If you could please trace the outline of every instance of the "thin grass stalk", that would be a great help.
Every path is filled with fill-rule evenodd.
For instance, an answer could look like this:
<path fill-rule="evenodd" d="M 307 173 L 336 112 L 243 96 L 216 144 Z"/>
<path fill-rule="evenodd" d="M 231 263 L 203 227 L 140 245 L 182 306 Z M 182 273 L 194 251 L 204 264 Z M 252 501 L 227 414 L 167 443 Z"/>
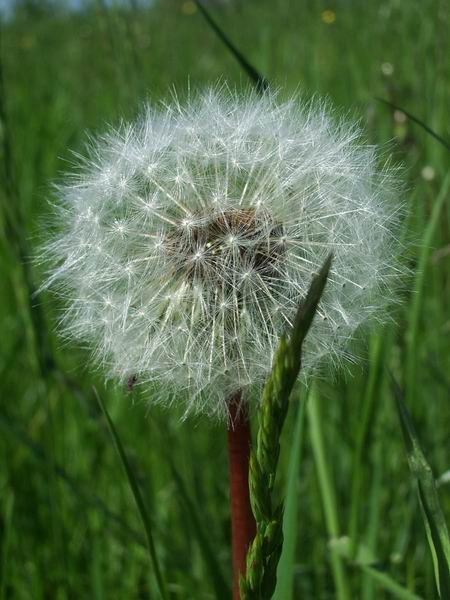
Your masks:
<path fill-rule="evenodd" d="M 340 534 L 337 504 L 328 461 L 327 460 L 324 441 L 323 424 L 323 418 L 321 413 L 320 398 L 315 385 L 313 384 L 310 389 L 307 405 L 307 413 L 313 453 L 318 476 L 320 489 L 325 517 L 326 526 L 331 544 L 338 539 Z M 331 551 L 330 556 L 333 577 L 336 590 L 336 596 L 338 600 L 350 600 L 351 596 L 343 561 L 337 552 Z"/>
<path fill-rule="evenodd" d="M 194 0 L 197 7 L 211 28 L 234 57 L 247 75 L 257 90 L 262 93 L 269 88 L 269 83 L 253 66 L 231 41 L 229 37 L 225 33 L 219 26 L 199 0 Z"/>
<path fill-rule="evenodd" d="M 368 522 L 366 529 L 365 542 L 370 551 L 375 555 L 377 554 L 377 548 L 378 534 L 381 524 L 383 480 L 384 461 L 383 444 L 377 436 L 374 446 L 373 473 L 370 494 L 370 501 L 368 509 L 369 513 Z M 374 584 L 374 579 L 369 574 L 365 573 L 362 578 L 361 588 L 361 600 L 374 600 L 376 597 L 377 590 Z"/>
<path fill-rule="evenodd" d="M 440 598 L 447 600 L 450 596 L 450 538 L 445 516 L 442 509 L 434 475 L 421 448 L 413 423 L 403 396 L 403 392 L 391 373 L 392 386 L 409 465 L 412 477 L 415 481 L 422 516 L 434 565 L 436 585 Z"/>
<path fill-rule="evenodd" d="M 176 491 L 175 495 L 186 525 L 189 523 L 192 527 L 190 531 L 198 544 L 206 571 L 213 587 L 214 600 L 229 600 L 231 596 L 231 584 L 228 577 L 223 573 L 221 557 L 215 550 L 211 532 L 208 528 L 209 518 L 204 509 L 206 499 L 200 491 L 191 489 L 189 485 L 193 483 L 195 477 L 192 471 L 197 469 L 198 461 L 198 455 L 193 451 L 189 456 L 189 473 L 185 471 L 178 457 L 174 456 L 174 445 L 183 446 L 179 438 L 181 431 L 186 432 L 186 427 L 175 433 L 169 424 L 165 415 L 154 413 L 152 421 L 152 435 L 157 436 L 161 452 L 157 454 L 164 457 L 171 472 Z M 185 439 L 188 445 L 191 443 L 190 432 L 188 431 Z M 191 536 L 189 535 L 187 552 L 191 552 Z"/>
<path fill-rule="evenodd" d="M 421 252 L 418 261 L 416 278 L 414 284 L 409 313 L 408 324 L 408 331 L 406 339 L 407 345 L 406 370 L 405 376 L 406 392 L 407 401 L 411 404 L 414 398 L 417 381 L 417 375 L 418 339 L 421 317 L 425 294 L 425 285 L 427 276 L 429 272 L 427 268 L 430 258 L 433 240 L 440 221 L 440 216 L 445 203 L 448 199 L 448 194 L 450 186 L 450 172 L 445 178 L 439 193 L 434 203 L 431 214 L 420 244 Z"/>
<path fill-rule="evenodd" d="M 450 152 L 450 142 L 440 135 L 438 134 L 422 120 L 412 114 L 403 108 L 387 100 L 380 97 L 375 97 L 376 100 L 388 106 L 392 109 L 401 112 L 413 122 L 421 127 L 431 136 L 436 140 L 445 148 Z"/>
<path fill-rule="evenodd" d="M 45 469 L 48 461 L 52 461 L 52 468 L 55 475 L 62 482 L 67 486 L 72 500 L 76 499 L 83 510 L 90 508 L 97 510 L 108 522 L 116 526 L 122 535 L 126 536 L 129 541 L 138 544 L 146 549 L 146 542 L 139 532 L 129 526 L 122 516 L 114 512 L 103 501 L 100 497 L 80 486 L 80 482 L 69 474 L 60 463 L 53 461 L 44 448 L 29 437 L 23 428 L 14 420 L 2 412 L 0 412 L 0 429 L 5 435 L 9 437 L 29 452 L 31 457 L 39 468 Z"/>
<path fill-rule="evenodd" d="M 375 415 L 375 401 L 379 383 L 383 362 L 384 337 L 380 335 L 372 336 L 372 342 L 370 368 L 369 376 L 364 396 L 362 411 L 358 428 L 352 468 L 352 487 L 349 526 L 349 534 L 351 542 L 351 557 L 356 557 L 359 540 L 359 521 L 361 502 L 363 475 L 363 455 L 367 447 L 367 442 L 370 430 L 373 426 L 373 419 Z"/>
<path fill-rule="evenodd" d="M 30 359 L 38 374 L 45 380 L 46 376 L 53 370 L 54 362 L 51 352 L 47 329 L 41 305 L 32 301 L 36 291 L 34 287 L 29 258 L 30 253 L 25 235 L 24 215 L 22 210 L 23 200 L 20 196 L 13 145 L 13 136 L 7 104 L 5 73 L 4 72 L 2 27 L 0 22 L 0 125 L 2 132 L 0 139 L 1 166 L 4 190 L 0 196 L 1 204 L 0 209 L 3 214 L 6 242 L 5 247 L 12 256 L 15 263 L 11 273 L 11 280 L 30 350 Z"/>
<path fill-rule="evenodd" d="M 125 473 L 144 527 L 150 558 L 160 595 L 163 600 L 168 600 L 169 596 L 167 590 L 167 585 L 159 564 L 152 532 L 152 527 L 147 509 L 140 491 L 139 486 L 113 422 L 102 401 L 95 389 L 94 391 L 99 405 L 106 420 L 111 436 L 114 445 L 120 458 Z"/>
<path fill-rule="evenodd" d="M 201 551 L 202 557 L 212 583 L 216 600 L 229 600 L 231 593 L 231 588 L 222 573 L 221 566 L 211 541 L 209 532 L 205 530 L 204 515 L 200 516 L 196 502 L 190 496 L 183 480 L 176 467 L 175 462 L 168 456 L 168 461 L 177 490 L 177 494 L 180 498 L 181 504 L 187 518 L 193 525 L 192 531 L 196 538 Z"/>
<path fill-rule="evenodd" d="M 285 507 L 283 519 L 283 546 L 277 572 L 277 584 L 273 600 L 292 600 L 294 591 L 294 579 L 295 563 L 296 543 L 299 536 L 298 519 L 299 498 L 298 487 L 300 465 L 304 434 L 305 412 L 306 399 L 302 397 L 297 408 L 297 412 L 295 428 L 293 435 L 290 457 L 288 480 L 286 490 L 286 494 Z"/>
<path fill-rule="evenodd" d="M 361 545 L 359 549 L 359 553 L 355 560 L 350 558 L 350 553 L 349 540 L 346 538 L 342 538 L 330 548 L 332 553 L 340 555 L 346 560 L 351 560 L 352 566 L 357 568 L 368 577 L 369 577 L 376 583 L 378 588 L 389 592 L 389 597 L 401 600 L 424 600 L 422 597 L 417 595 L 405 587 L 398 583 L 386 572 L 378 566 L 375 557 L 371 556 L 367 548 Z"/>
<path fill-rule="evenodd" d="M 10 558 L 11 542 L 13 530 L 14 495 L 13 492 L 8 492 L 2 507 L 2 514 L 0 515 L 2 522 L 3 538 L 0 544 L 0 555 L 1 559 L 0 570 L 0 600 L 7 600 L 7 590 L 8 570 Z"/>

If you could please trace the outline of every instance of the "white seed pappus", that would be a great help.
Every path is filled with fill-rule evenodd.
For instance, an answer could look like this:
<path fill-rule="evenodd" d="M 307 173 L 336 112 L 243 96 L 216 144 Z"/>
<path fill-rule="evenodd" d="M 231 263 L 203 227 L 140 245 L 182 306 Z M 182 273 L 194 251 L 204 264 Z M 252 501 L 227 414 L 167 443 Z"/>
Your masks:
<path fill-rule="evenodd" d="M 298 305 L 330 250 L 335 254 L 330 277 L 304 348 L 304 372 L 342 360 L 354 331 L 373 317 L 383 320 L 383 307 L 392 299 L 394 284 L 399 272 L 397 234 L 400 208 L 392 169 L 379 167 L 376 149 L 363 143 L 358 127 L 346 121 L 336 121 L 326 104 L 316 99 L 306 104 L 296 97 L 280 102 L 276 94 L 267 92 L 261 97 L 250 91 L 232 91 L 222 85 L 193 95 L 182 105 L 176 99 L 160 108 L 148 107 L 133 124 L 125 124 L 94 141 L 79 170 L 58 187 L 55 209 L 59 225 L 41 254 L 50 267 L 44 287 L 51 287 L 66 299 L 60 330 L 71 339 L 84 340 L 93 350 L 93 358 L 113 377 L 125 381 L 130 378 L 151 389 L 150 402 L 183 402 L 186 414 L 203 412 L 223 419 L 227 414 L 227 398 L 236 391 L 258 389 L 266 380 L 281 333 L 288 331 Z"/>

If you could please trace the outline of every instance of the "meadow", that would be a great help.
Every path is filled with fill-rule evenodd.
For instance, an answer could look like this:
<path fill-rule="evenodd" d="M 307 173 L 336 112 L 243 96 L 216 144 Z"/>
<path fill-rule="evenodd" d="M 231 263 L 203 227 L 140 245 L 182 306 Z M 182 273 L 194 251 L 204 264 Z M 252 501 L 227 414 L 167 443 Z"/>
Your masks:
<path fill-rule="evenodd" d="M 63 344 L 55 333 L 60 306 L 48 292 L 35 297 L 43 272 L 32 260 L 48 220 L 53 182 L 70 169 L 74 151 L 83 154 L 87 131 L 94 134 L 137 114 L 145 101 L 157 102 L 176 89 L 181 99 L 188 89 L 223 79 L 235 84 L 247 83 L 246 74 L 203 18 L 193 2 L 176 0 L 110 6 L 100 0 L 72 12 L 45 8 L 44 3 L 24 3 L 13 18 L 2 23 L 0 59 L 1 265 L 0 314 L 0 600 L 159 598 L 139 514 L 92 387 L 98 391 L 116 427 L 148 509 L 157 553 L 173 599 L 229 598 L 230 590 L 230 531 L 225 427 L 202 418 L 180 421 L 180 413 L 149 407 L 144 393 L 121 388 L 89 368 L 89 349 Z M 421 445 L 436 478 L 443 512 L 450 519 L 450 253 L 449 154 L 446 148 L 403 113 L 376 100 L 381 97 L 415 115 L 445 139 L 449 139 L 450 72 L 449 7 L 447 0 L 337 0 L 327 3 L 321 0 L 209 1 L 208 9 L 251 63 L 286 95 L 298 89 L 309 97 L 316 93 L 330 98 L 338 112 L 358 117 L 371 143 L 380 144 L 402 165 L 408 214 L 403 233 L 410 249 L 404 258 L 411 272 L 389 326 L 374 328 L 357 347 L 362 360 L 317 383 L 314 412 L 301 410 L 306 390 L 295 390 L 283 434 L 277 494 L 289 498 L 287 536 L 276 599 L 438 599 L 432 559 L 414 482 L 410 472 L 388 371 L 392 372 L 401 387 Z"/>

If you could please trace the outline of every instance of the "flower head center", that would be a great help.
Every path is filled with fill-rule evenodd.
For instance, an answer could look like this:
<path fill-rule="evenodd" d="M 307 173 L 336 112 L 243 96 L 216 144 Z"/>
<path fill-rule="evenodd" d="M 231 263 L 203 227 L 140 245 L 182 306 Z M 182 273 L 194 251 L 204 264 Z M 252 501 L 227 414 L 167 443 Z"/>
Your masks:
<path fill-rule="evenodd" d="M 283 226 L 268 213 L 250 208 L 221 211 L 221 213 L 211 215 L 195 215 L 185 219 L 170 235 L 170 252 L 177 273 L 196 283 L 204 283 L 209 279 L 226 281 L 239 276 L 244 278 L 253 272 L 262 277 L 273 277 L 276 272 L 276 264 L 283 253 L 284 243 Z"/>

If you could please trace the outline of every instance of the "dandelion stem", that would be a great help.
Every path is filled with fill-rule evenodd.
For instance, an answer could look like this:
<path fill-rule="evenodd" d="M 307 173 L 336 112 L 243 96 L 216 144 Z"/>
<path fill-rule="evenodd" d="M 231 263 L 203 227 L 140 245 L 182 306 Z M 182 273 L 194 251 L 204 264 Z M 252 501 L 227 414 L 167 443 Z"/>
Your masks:
<path fill-rule="evenodd" d="M 239 576 L 245 574 L 246 557 L 248 548 L 254 538 L 256 531 L 256 526 L 250 503 L 248 479 L 249 471 L 249 462 L 251 442 L 251 432 L 248 411 L 246 407 L 241 401 L 241 393 L 239 392 L 231 398 L 229 404 L 228 447 L 230 486 L 232 546 L 233 596 L 233 600 L 240 600 L 239 585 Z"/>

